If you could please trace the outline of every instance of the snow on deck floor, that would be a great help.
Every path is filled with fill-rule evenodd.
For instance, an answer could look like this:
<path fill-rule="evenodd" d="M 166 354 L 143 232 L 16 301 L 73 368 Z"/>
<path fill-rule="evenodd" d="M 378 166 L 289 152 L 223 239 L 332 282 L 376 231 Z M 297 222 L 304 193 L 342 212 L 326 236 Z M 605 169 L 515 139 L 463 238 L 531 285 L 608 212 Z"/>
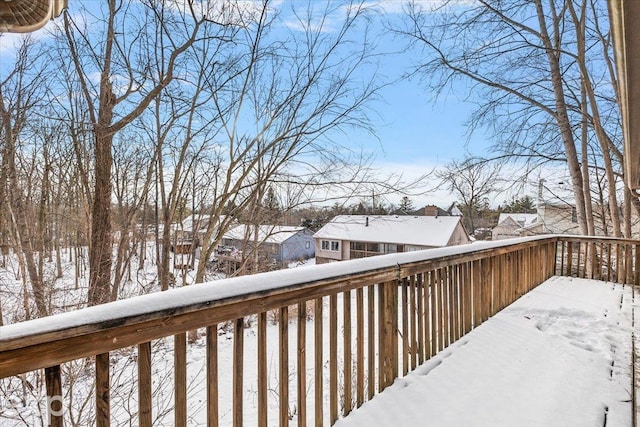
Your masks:
<path fill-rule="evenodd" d="M 396 426 L 400 427 L 427 426 L 510 426 L 574 426 L 578 427 L 631 426 L 631 351 L 632 311 L 640 312 L 631 287 L 584 279 L 553 277 L 431 359 L 337 423 L 339 427 Z"/>

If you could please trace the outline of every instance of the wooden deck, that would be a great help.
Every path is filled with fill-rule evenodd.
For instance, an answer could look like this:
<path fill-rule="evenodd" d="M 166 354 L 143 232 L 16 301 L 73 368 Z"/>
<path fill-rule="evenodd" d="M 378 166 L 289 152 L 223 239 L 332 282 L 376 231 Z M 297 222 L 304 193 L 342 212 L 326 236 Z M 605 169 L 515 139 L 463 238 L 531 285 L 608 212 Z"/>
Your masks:
<path fill-rule="evenodd" d="M 338 427 L 385 427 L 391 425 L 407 427 L 439 427 L 456 426 L 475 427 L 594 426 L 633 426 L 632 334 L 639 327 L 633 324 L 640 312 L 640 294 L 628 286 L 575 278 L 553 277 L 428 361 L 337 423 Z"/>

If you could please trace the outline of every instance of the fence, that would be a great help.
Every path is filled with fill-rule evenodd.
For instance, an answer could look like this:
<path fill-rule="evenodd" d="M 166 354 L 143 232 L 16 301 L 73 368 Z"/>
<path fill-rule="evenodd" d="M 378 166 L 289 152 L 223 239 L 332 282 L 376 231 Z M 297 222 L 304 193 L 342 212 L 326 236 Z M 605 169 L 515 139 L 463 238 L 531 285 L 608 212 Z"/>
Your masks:
<path fill-rule="evenodd" d="M 223 423 L 220 402 L 232 401 L 229 423 L 235 426 L 247 425 L 245 409 L 250 404 L 256 407 L 256 425 L 265 426 L 277 410 L 277 424 L 287 426 L 293 418 L 299 426 L 331 424 L 389 386 L 397 377 L 405 374 L 556 273 L 640 284 L 639 241 L 559 236 L 543 236 L 389 255 L 227 279 L 129 299 L 0 328 L 0 378 L 4 378 L 44 368 L 48 397 L 63 396 L 64 382 L 60 365 L 72 360 L 95 357 L 95 421 L 98 426 L 111 425 L 110 380 L 114 374 L 109 354 L 132 346 L 136 351 L 137 368 L 135 425 L 150 426 L 153 420 L 152 340 L 173 336 L 173 424 L 184 427 L 191 417 L 187 395 L 187 332 L 202 327 L 205 331 L 206 374 L 201 380 L 205 388 L 206 425 L 215 426 Z M 232 396 L 220 396 L 219 383 L 221 354 L 219 325 L 232 325 Z M 49 409 L 51 425 L 62 425 L 65 416 L 60 405 Z M 256 333 L 256 352 L 245 350 L 248 328 Z M 277 359 L 277 385 L 270 384 L 268 374 L 271 360 Z M 267 339 L 270 323 L 277 324 L 277 344 Z M 246 389 L 255 390 L 255 402 L 247 397 Z M 248 366 L 254 366 L 256 375 L 245 375 Z M 276 347 L 270 359 L 267 347 Z M 276 411 L 270 403 L 276 396 Z"/>

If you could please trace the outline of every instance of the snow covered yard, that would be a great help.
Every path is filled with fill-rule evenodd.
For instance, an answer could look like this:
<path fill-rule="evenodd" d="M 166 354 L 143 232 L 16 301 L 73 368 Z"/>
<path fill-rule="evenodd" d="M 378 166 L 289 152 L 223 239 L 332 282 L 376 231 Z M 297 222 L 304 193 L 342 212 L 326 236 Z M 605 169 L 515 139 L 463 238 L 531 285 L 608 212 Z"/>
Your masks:
<path fill-rule="evenodd" d="M 590 280 L 554 276 L 405 377 L 396 380 L 393 385 L 335 425 L 340 427 L 403 426 L 487 426 L 566 426 L 587 427 L 618 426 L 632 426 L 631 375 L 633 317 L 640 314 L 638 292 L 634 298 L 632 287 Z"/>

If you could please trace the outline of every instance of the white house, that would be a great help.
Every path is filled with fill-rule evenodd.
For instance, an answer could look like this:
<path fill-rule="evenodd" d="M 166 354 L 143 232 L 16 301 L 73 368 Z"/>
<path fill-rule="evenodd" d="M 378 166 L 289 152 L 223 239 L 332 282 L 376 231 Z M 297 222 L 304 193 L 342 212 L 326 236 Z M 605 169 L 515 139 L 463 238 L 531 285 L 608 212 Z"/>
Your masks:
<path fill-rule="evenodd" d="M 500 213 L 497 226 L 492 231 L 492 240 L 498 240 L 519 237 L 521 229 L 530 227 L 538 223 L 538 214 L 534 213 L 533 214 L 527 213 Z"/>
<path fill-rule="evenodd" d="M 470 239 L 459 216 L 414 216 L 392 215 L 339 215 L 332 220 L 314 234 L 316 262 L 318 264 L 329 262 L 353 259 L 398 252 L 405 252 L 470 243 Z"/>

